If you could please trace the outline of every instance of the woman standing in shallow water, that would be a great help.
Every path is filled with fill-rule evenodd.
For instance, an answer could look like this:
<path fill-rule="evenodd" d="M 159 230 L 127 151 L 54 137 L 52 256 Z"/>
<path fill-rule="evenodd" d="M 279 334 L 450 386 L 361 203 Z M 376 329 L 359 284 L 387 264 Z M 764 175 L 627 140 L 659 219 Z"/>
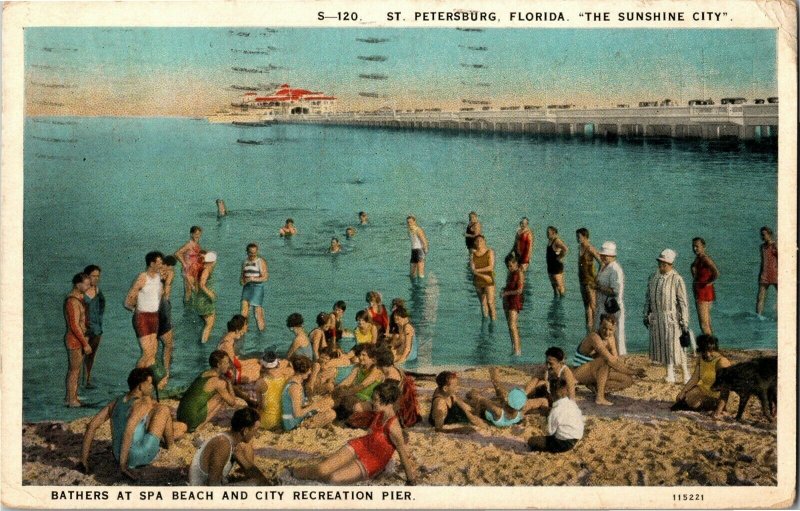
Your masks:
<path fill-rule="evenodd" d="M 719 274 L 718 270 L 714 262 L 706 253 L 706 243 L 703 238 L 697 237 L 692 240 L 692 247 L 696 257 L 691 266 L 691 271 L 693 278 L 693 286 L 695 301 L 699 324 L 703 334 L 712 335 L 711 317 L 710 315 L 712 303 L 715 299 L 714 281 L 718 278 Z"/>
<path fill-rule="evenodd" d="M 201 340 L 204 344 L 208 341 L 215 322 L 216 312 L 215 303 L 218 296 L 210 286 L 213 273 L 217 259 L 217 254 L 214 252 L 208 252 L 201 256 L 203 267 L 196 290 L 192 296 L 192 304 L 197 314 L 203 318 L 205 325 L 201 336 Z"/>
<path fill-rule="evenodd" d="M 84 294 L 84 301 L 86 305 L 86 311 L 88 315 L 88 328 L 86 333 L 92 352 L 86 355 L 84 360 L 85 374 L 85 386 L 90 389 L 94 387 L 91 377 L 92 370 L 96 353 L 102 338 L 103 330 L 102 322 L 105 308 L 105 298 L 102 291 L 98 288 L 101 274 L 101 268 L 96 265 L 87 265 L 82 272 L 89 276 L 91 284 Z"/>
<path fill-rule="evenodd" d="M 761 246 L 761 264 L 759 278 L 759 289 L 757 298 L 756 313 L 761 318 L 768 289 L 771 286 L 775 286 L 776 290 L 778 285 L 778 257 L 777 244 L 773 237 L 773 232 L 769 227 L 763 226 L 760 231 L 761 238 L 763 242 Z"/>
<path fill-rule="evenodd" d="M 524 272 L 522 271 L 514 254 L 511 253 L 506 256 L 505 261 L 508 271 L 508 275 L 505 287 L 502 294 L 503 300 L 503 307 L 507 320 L 509 331 L 512 341 L 512 346 L 515 355 L 522 355 L 518 321 L 519 312 L 522 310 L 524 297 L 523 293 L 525 278 Z"/>
<path fill-rule="evenodd" d="M 495 263 L 495 252 L 487 246 L 485 239 L 481 234 L 475 237 L 475 247 L 470 256 L 470 265 L 473 275 L 473 283 L 477 292 L 481 305 L 482 314 L 484 318 L 489 317 L 493 322 L 496 318 L 495 293 L 496 286 L 494 269 Z"/>
<path fill-rule="evenodd" d="M 180 248 L 176 251 L 174 255 L 177 260 L 181 262 L 183 269 L 182 271 L 184 280 L 184 304 L 188 303 L 196 287 L 197 281 L 203 269 L 203 265 L 200 256 L 202 250 L 199 244 L 200 239 L 202 235 L 202 228 L 198 226 L 192 226 L 190 229 L 190 239 Z"/>
<path fill-rule="evenodd" d="M 568 251 L 568 247 L 559 236 L 557 228 L 553 226 L 547 226 L 547 233 L 548 243 L 546 251 L 546 257 L 547 271 L 554 293 L 554 298 L 561 298 L 565 293 L 564 270 L 563 261 Z"/>

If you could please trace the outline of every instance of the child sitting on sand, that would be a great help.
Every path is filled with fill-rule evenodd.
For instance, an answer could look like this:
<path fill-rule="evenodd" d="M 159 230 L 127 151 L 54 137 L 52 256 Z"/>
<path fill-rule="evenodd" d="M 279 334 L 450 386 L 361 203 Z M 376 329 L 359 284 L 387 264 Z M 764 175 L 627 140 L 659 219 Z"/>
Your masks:
<path fill-rule="evenodd" d="M 509 390 L 499 381 L 496 367 L 492 367 L 489 371 L 496 397 L 492 399 L 481 397 L 477 391 L 473 389 L 467 395 L 467 401 L 478 417 L 484 417 L 491 424 L 497 427 L 509 427 L 522 421 L 525 413 L 532 404 L 528 402 L 527 397 L 523 389 L 516 387 Z"/>
<path fill-rule="evenodd" d="M 584 418 L 578 406 L 568 395 L 568 384 L 562 379 L 556 387 L 555 395 L 556 399 L 552 404 L 552 408 L 548 417 L 547 436 L 533 436 L 527 441 L 531 451 L 542 451 L 556 453 L 565 452 L 572 449 L 583 436 L 584 432 Z"/>

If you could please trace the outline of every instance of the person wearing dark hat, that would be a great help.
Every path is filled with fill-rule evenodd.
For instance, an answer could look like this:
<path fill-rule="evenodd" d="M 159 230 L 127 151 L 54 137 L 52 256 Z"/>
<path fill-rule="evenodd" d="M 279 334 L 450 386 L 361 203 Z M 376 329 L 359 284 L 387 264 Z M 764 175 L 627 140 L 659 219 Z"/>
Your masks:
<path fill-rule="evenodd" d="M 81 463 L 86 473 L 90 472 L 89 456 L 96 431 L 107 420 L 111 419 L 112 452 L 119 465 L 121 473 L 131 479 L 136 481 L 136 476 L 129 470 L 151 464 L 159 453 L 161 441 L 169 449 L 175 440 L 186 432 L 186 425 L 180 422 L 173 421 L 170 410 L 166 405 L 155 402 L 151 397 L 155 386 L 151 368 L 135 368 L 130 373 L 127 380 L 129 392 L 111 402 L 98 413 L 88 424 L 84 436 L 82 448 Z"/>
<path fill-rule="evenodd" d="M 676 383 L 674 365 L 680 363 L 683 373 L 683 383 L 688 382 L 691 376 L 687 364 L 687 358 L 680 343 L 681 334 L 689 329 L 689 316 L 688 299 L 684 280 L 673 267 L 677 254 L 673 249 L 664 249 L 657 258 L 658 269 L 650 278 L 645 299 L 643 323 L 649 329 L 650 339 L 649 353 L 651 361 L 666 366 L 667 372 L 666 379 L 667 383 Z"/>

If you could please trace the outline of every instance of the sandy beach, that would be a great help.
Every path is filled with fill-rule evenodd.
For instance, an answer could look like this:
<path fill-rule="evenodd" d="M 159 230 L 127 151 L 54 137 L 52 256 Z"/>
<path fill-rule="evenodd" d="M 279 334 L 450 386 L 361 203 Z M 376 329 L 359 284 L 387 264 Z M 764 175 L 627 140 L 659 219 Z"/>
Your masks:
<path fill-rule="evenodd" d="M 488 427 L 470 435 L 436 434 L 426 420 L 407 430 L 410 451 L 419 466 L 422 485 L 520 485 L 643 486 L 700 485 L 777 485 L 777 429 L 762 416 L 758 400 L 752 397 L 741 423 L 734 420 L 739 397 L 732 393 L 725 420 L 713 421 L 708 413 L 668 411 L 681 386 L 663 382 L 664 368 L 651 365 L 645 355 L 627 356 L 629 366 L 646 368 L 646 377 L 627 390 L 611 395 L 614 407 L 595 406 L 591 393 L 579 385 L 577 401 L 586 418 L 586 434 L 572 451 L 562 454 L 529 453 L 525 441 L 531 435 L 545 434 L 546 414 L 529 414 L 522 424 L 506 429 Z M 110 450 L 110 427 L 107 423 L 99 430 L 92 449 L 92 473 L 87 476 L 77 469 L 83 433 L 89 417 L 67 423 L 45 422 L 26 424 L 23 429 L 23 485 L 128 485 L 133 484 L 121 476 Z M 254 440 L 258 464 L 276 485 L 289 484 L 281 475 L 286 469 L 339 448 L 347 439 L 362 435 L 362 431 L 333 425 L 319 430 L 298 430 L 288 433 L 263 432 Z M 177 442 L 170 451 L 162 450 L 152 467 L 135 470 L 140 485 L 187 485 L 188 467 L 199 442 L 227 428 L 231 412 L 221 414 L 211 424 Z M 487 367 L 468 369 L 461 372 L 461 388 L 490 388 Z M 522 386 L 538 366 L 500 367 L 501 380 Z M 394 463 L 369 485 L 403 485 L 405 480 L 396 454 Z M 427 417 L 434 381 L 418 382 L 422 417 Z M 775 350 L 724 352 L 734 363 L 763 355 L 775 355 Z M 174 408 L 178 402 L 167 402 Z"/>

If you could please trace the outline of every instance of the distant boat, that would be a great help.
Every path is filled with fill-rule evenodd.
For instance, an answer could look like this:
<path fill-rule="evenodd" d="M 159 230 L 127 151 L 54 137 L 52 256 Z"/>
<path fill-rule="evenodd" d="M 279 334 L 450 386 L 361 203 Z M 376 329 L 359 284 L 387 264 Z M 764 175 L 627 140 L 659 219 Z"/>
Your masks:
<path fill-rule="evenodd" d="M 241 144 L 252 145 L 261 145 L 262 143 L 261 141 L 257 140 L 241 139 L 237 139 L 237 143 Z"/>

